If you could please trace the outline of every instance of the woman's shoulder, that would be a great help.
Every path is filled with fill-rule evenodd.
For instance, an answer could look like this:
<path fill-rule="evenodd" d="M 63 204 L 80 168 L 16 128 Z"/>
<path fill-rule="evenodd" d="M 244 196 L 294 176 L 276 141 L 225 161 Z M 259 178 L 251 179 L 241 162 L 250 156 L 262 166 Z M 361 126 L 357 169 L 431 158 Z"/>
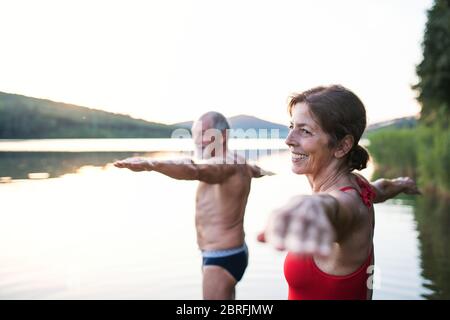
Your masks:
<path fill-rule="evenodd" d="M 356 183 L 361 182 L 368 184 L 370 184 L 370 183 L 365 177 L 358 173 L 352 172 L 351 171 L 350 176 L 352 176 Z"/>
<path fill-rule="evenodd" d="M 365 217 L 367 214 L 367 207 L 371 206 L 369 203 L 371 199 L 366 186 L 370 186 L 370 183 L 362 176 L 358 174 L 351 173 L 347 178 L 345 182 L 339 187 L 329 193 L 329 194 L 337 199 L 340 205 L 340 207 L 351 212 L 360 214 Z"/>
<path fill-rule="evenodd" d="M 360 194 L 360 186 L 361 182 L 367 182 L 367 180 L 358 174 L 352 173 L 350 173 L 344 177 L 337 185 L 332 193 L 337 194 L 339 194 L 335 191 L 347 194 L 347 192 L 351 194 L 351 193 Z M 348 191 L 352 191 L 353 192 L 348 192 Z"/>

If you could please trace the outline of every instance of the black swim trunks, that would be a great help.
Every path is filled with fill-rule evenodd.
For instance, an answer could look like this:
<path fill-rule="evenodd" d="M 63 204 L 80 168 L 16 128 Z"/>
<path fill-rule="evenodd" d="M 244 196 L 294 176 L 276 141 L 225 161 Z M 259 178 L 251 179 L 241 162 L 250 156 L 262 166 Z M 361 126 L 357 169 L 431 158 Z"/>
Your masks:
<path fill-rule="evenodd" d="M 226 270 L 235 278 L 237 282 L 241 280 L 248 264 L 248 249 L 245 242 L 241 247 L 223 250 L 202 251 L 203 262 L 203 266 L 211 265 L 220 266 Z"/>

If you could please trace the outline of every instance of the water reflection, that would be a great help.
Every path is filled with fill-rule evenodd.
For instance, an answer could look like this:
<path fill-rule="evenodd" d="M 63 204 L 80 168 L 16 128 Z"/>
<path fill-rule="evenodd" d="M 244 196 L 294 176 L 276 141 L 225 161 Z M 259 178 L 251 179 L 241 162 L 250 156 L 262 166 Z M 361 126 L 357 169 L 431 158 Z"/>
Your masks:
<path fill-rule="evenodd" d="M 450 202 L 439 199 L 435 199 L 424 197 L 420 197 L 416 202 L 414 213 L 418 229 L 421 248 L 421 263 L 423 270 L 422 276 L 431 281 L 425 285 L 431 290 L 431 293 L 423 294 L 426 299 L 450 299 L 450 217 Z"/>
<path fill-rule="evenodd" d="M 137 156 L 149 157 L 156 156 L 157 152 L 146 153 L 130 152 L 39 152 L 0 152 L 0 177 L 9 177 L 13 179 L 24 179 L 29 178 L 29 173 L 48 173 L 50 177 L 58 177 L 70 173 L 76 173 L 78 169 L 84 166 L 97 166 L 101 167 L 116 160 Z"/>

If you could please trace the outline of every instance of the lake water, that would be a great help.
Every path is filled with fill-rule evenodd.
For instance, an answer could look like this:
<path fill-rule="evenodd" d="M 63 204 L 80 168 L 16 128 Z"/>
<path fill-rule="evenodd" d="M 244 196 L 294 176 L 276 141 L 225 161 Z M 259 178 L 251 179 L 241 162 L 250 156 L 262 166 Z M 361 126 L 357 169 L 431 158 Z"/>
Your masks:
<path fill-rule="evenodd" d="M 0 183 L 0 299 L 201 299 L 201 257 L 196 244 L 194 224 L 194 196 L 197 183 L 193 181 L 176 181 L 155 172 L 136 173 L 111 166 L 114 160 L 132 156 L 164 157 L 169 158 L 182 156 L 175 150 L 184 150 L 183 155 L 190 153 L 190 145 L 185 141 L 120 139 L 116 140 L 71 140 L 70 144 L 52 140 L 30 141 L 0 141 L 0 175 L 5 183 Z M 373 299 L 450 299 L 450 241 L 448 231 L 450 217 L 448 205 L 423 197 L 395 199 L 376 206 L 375 252 L 378 272 Z M 291 174 L 289 155 L 284 151 L 282 141 L 242 141 L 234 144 L 234 148 L 270 148 L 275 150 L 252 155 L 260 166 L 277 173 L 273 176 L 253 180 L 245 218 L 246 238 L 250 253 L 249 267 L 237 288 L 237 299 L 287 299 L 287 288 L 283 273 L 284 253 L 278 252 L 268 246 L 255 242 L 256 235 L 264 226 L 271 209 L 278 207 L 294 194 L 310 192 L 306 178 Z M 49 179 L 28 179 L 30 173 L 48 173 Z M 371 172 L 370 167 L 362 173 L 369 178 Z"/>

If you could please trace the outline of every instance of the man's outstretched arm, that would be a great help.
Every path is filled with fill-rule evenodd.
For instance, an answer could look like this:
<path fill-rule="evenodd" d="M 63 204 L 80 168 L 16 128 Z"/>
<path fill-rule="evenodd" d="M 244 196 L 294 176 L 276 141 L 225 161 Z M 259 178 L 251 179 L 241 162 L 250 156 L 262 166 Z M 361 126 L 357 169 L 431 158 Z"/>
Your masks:
<path fill-rule="evenodd" d="M 402 192 L 408 194 L 421 194 L 414 180 L 408 177 L 399 177 L 394 179 L 386 179 L 382 178 L 375 181 L 371 183 L 375 190 L 376 196 L 374 200 L 375 203 L 383 202 L 389 199 L 394 197 Z"/>
<path fill-rule="evenodd" d="M 119 168 L 127 168 L 133 171 L 156 171 L 175 179 L 182 180 L 197 180 L 212 184 L 224 182 L 229 176 L 235 173 L 237 169 L 235 165 L 221 164 L 196 164 L 191 159 L 169 160 L 152 160 L 141 158 L 129 158 L 121 161 L 117 161 L 113 164 Z"/>

